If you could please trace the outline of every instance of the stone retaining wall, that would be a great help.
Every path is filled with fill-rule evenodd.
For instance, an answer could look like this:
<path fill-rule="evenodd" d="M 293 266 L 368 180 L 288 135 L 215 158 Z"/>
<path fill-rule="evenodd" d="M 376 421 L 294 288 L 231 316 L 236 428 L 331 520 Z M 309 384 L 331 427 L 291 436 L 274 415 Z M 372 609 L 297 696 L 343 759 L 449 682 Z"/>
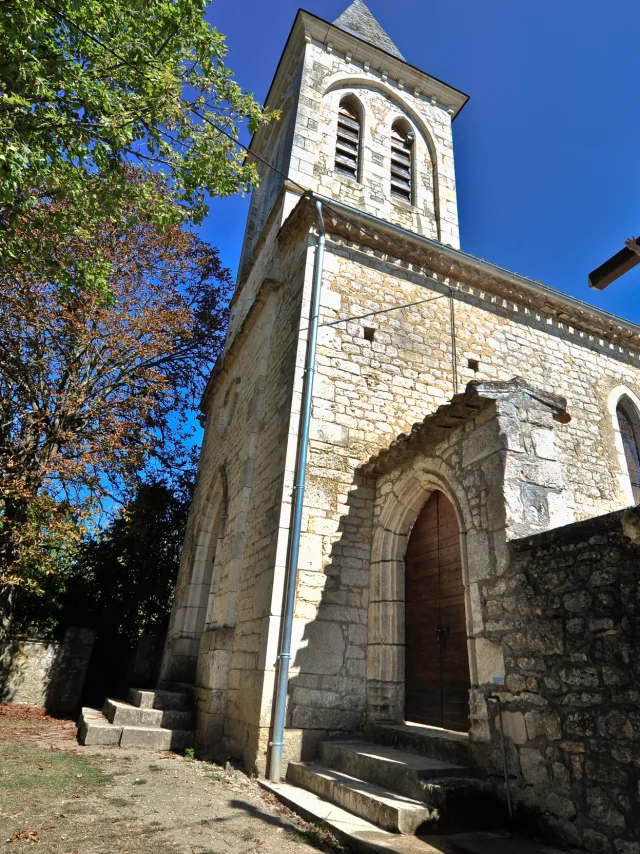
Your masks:
<path fill-rule="evenodd" d="M 96 634 L 90 629 L 71 627 L 67 630 L 63 642 L 16 637 L 9 637 L 0 650 L 0 702 L 38 706 L 59 714 L 74 714 L 78 709 Z"/>
<path fill-rule="evenodd" d="M 636 508 L 588 520 L 510 543 L 511 567 L 500 577 L 482 582 L 486 637 L 505 648 L 505 690 L 484 689 L 488 699 L 493 693 L 502 703 L 512 793 L 520 811 L 531 810 L 561 840 L 600 854 L 639 854 L 640 845 L 640 515 Z M 503 770 L 496 702 L 488 702 L 493 741 L 475 746 L 479 761 L 494 772 L 499 784 Z"/>

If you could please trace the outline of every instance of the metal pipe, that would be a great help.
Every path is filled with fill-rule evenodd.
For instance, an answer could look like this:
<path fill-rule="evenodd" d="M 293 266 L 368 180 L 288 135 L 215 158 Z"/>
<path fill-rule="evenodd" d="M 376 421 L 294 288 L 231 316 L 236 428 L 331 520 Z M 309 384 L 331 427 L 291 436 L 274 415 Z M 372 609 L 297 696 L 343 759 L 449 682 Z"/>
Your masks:
<path fill-rule="evenodd" d="M 500 726 L 501 742 L 502 753 L 505 783 L 505 790 L 509 820 L 512 821 L 513 817 L 513 810 L 510 790 L 508 766 L 503 720 L 501 699 L 498 695 L 494 699 L 497 701 Z"/>
<path fill-rule="evenodd" d="M 288 680 L 291 655 L 291 639 L 296 593 L 300 540 L 305 486 L 315 367 L 326 234 L 321 200 L 315 198 L 316 216 L 318 231 L 305 364 L 304 368 L 302 402 L 294 481 L 292 518 L 289 535 L 286 576 L 286 593 L 281 636 L 273 726 L 273 739 L 270 743 L 271 748 L 269 774 L 271 780 L 277 782 L 281 779 Z"/>
<path fill-rule="evenodd" d="M 588 313 L 597 317 L 608 324 L 617 327 L 633 335 L 640 335 L 640 325 L 634 323 L 549 287 L 545 286 L 486 261 L 481 260 L 431 239 L 415 233 L 371 214 L 366 213 L 336 200 L 313 194 L 312 197 L 325 203 L 328 209 L 336 208 L 363 222 L 368 222 L 413 242 L 423 244 L 437 250 L 452 261 L 457 263 L 461 260 L 475 271 L 484 275 L 499 275 L 523 290 L 555 301 L 570 309 Z"/>

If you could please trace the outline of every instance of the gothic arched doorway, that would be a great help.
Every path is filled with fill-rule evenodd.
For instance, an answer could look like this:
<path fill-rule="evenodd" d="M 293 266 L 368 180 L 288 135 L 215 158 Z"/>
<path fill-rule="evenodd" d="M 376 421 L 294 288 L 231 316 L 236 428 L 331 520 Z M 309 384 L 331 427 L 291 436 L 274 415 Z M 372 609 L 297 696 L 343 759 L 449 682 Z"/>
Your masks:
<path fill-rule="evenodd" d="M 419 515 L 409 537 L 405 565 L 405 636 L 406 720 L 466 732 L 469 726 L 469 693 L 470 685 L 465 606 L 465 597 L 460 542 L 460 530 L 454 506 L 442 492 L 434 490 Z"/>

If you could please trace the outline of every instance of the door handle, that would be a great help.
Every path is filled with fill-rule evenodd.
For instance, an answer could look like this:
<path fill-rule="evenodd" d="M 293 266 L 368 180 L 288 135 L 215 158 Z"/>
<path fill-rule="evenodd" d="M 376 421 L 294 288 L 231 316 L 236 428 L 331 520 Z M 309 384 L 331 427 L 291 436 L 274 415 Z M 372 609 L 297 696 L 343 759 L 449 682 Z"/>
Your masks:
<path fill-rule="evenodd" d="M 439 648 L 442 649 L 445 644 L 447 634 L 449 633 L 449 626 L 443 627 L 440 626 L 435 629 L 437 635 Z"/>

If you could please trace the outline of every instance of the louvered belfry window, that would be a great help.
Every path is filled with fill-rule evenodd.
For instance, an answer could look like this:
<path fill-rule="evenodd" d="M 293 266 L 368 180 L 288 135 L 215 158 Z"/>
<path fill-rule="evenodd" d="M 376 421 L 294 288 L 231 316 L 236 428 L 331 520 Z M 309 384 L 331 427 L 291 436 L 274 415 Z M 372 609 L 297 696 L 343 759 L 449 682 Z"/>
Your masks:
<path fill-rule="evenodd" d="M 335 161 L 335 170 L 358 181 L 359 152 L 360 148 L 360 122 L 357 114 L 353 107 L 346 102 L 342 102 L 339 106 L 337 139 Z"/>
<path fill-rule="evenodd" d="M 391 195 L 408 203 L 412 203 L 412 141 L 411 134 L 403 128 L 401 124 L 395 123 L 392 129 L 391 142 Z"/>

